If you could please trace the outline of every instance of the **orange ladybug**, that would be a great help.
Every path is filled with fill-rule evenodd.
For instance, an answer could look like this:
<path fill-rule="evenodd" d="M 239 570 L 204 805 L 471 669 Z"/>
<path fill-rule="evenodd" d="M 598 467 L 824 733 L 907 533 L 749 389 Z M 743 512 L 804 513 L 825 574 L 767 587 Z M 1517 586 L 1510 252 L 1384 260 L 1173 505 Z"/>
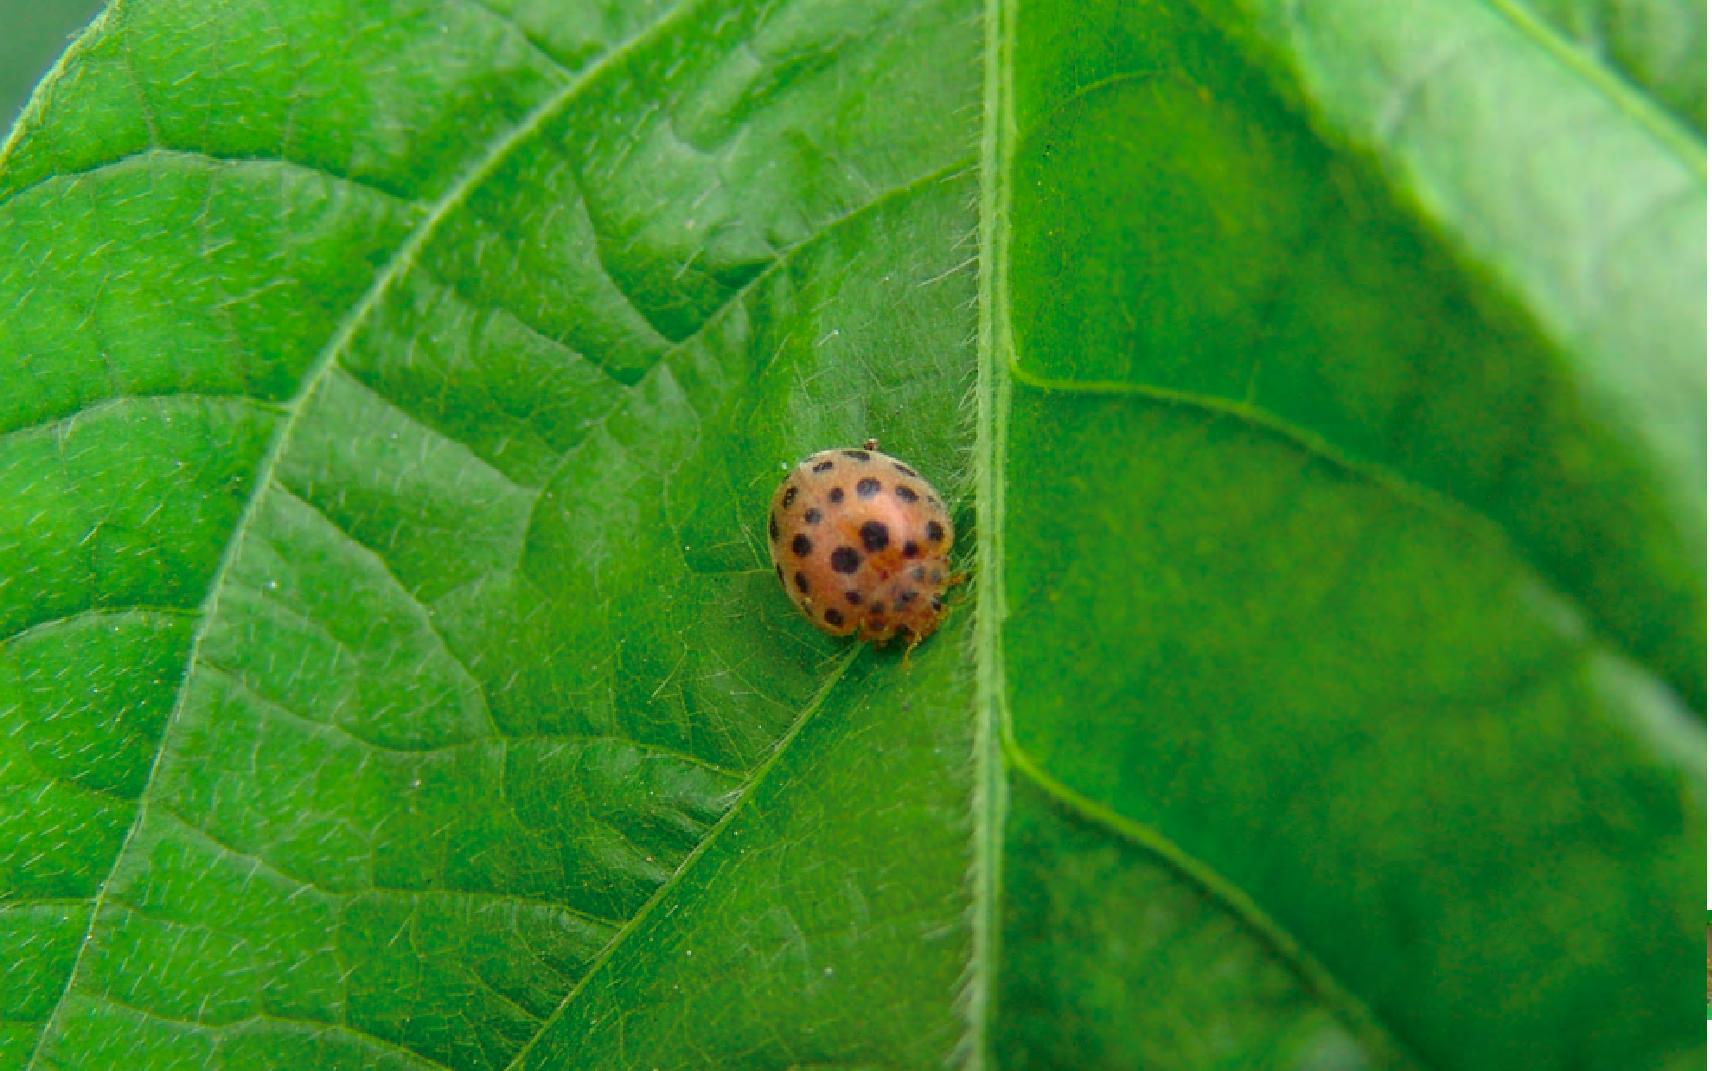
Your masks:
<path fill-rule="evenodd" d="M 949 557 L 954 541 L 953 526 L 941 496 L 917 471 L 895 457 L 879 452 L 872 438 L 861 448 L 826 450 L 807 456 L 788 474 L 773 495 L 768 516 L 769 549 L 777 577 L 794 604 L 821 631 L 840 636 L 856 633 L 861 640 L 882 644 L 900 635 L 913 645 L 936 630 L 946 613 L 945 590 L 957 580 L 950 573 Z"/>

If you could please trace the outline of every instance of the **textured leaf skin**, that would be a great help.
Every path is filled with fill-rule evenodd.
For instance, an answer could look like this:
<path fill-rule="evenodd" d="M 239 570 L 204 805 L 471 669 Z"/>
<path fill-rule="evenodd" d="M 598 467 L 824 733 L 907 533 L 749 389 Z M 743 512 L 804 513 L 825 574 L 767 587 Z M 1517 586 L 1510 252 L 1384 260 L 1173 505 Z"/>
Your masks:
<path fill-rule="evenodd" d="M 0 1068 L 1453 1068 L 1699 1067 L 1704 1055 L 1688 1004 L 1704 853 L 1704 81 L 1691 4 L 1199 2 L 324 0 L 286 4 L 121 0 L 71 49 L 0 153 L 0 759 Z M 945 630 L 910 655 L 850 649 L 806 629 L 773 590 L 761 512 L 782 464 L 872 434 L 950 494 L 972 579 Z"/>

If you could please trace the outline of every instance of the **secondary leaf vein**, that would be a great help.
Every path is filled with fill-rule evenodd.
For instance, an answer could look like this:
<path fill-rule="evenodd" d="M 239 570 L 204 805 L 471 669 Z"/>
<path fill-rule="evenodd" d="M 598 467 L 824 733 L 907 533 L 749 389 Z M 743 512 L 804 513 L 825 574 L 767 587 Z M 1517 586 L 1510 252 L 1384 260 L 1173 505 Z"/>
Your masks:
<path fill-rule="evenodd" d="M 1132 820 L 1075 791 L 1044 771 L 1007 731 L 1002 747 L 1010 767 L 1036 785 L 1059 805 L 1093 825 L 1155 857 L 1206 894 L 1250 930 L 1297 979 L 1374 1051 L 1388 1055 L 1395 1065 L 1419 1067 L 1420 1063 L 1358 997 L 1341 986 L 1329 971 L 1302 948 L 1243 891 L 1154 830 Z"/>
<path fill-rule="evenodd" d="M 692 869 L 700 858 L 733 822 L 832 691 L 866 647 L 856 643 L 841 657 L 825 680 L 725 812 L 682 861 L 670 876 L 623 926 L 535 1033 L 506 1066 L 505 1071 L 514 1071 L 552 1025 L 563 1015 L 630 937 Z"/>
<path fill-rule="evenodd" d="M 1581 628 L 1598 637 L 1602 646 L 1640 665 L 1646 665 L 1640 656 L 1604 627 L 1600 620 L 1538 565 L 1503 525 L 1467 502 L 1417 482 L 1392 469 L 1352 456 L 1313 432 L 1296 426 L 1248 402 L 1123 380 L 1078 380 L 1044 377 L 1026 369 L 1012 353 L 1008 372 L 1020 383 L 1043 392 L 1131 398 L 1160 405 L 1189 408 L 1232 419 L 1285 441 L 1308 457 L 1330 465 L 1387 493 L 1404 505 L 1420 510 L 1453 528 L 1480 533 L 1495 543 L 1531 576 L 1542 591 L 1549 591 L 1571 609 Z M 1659 682 L 1682 709 L 1685 721 L 1698 721 L 1689 712 L 1689 704 L 1660 677 Z"/>

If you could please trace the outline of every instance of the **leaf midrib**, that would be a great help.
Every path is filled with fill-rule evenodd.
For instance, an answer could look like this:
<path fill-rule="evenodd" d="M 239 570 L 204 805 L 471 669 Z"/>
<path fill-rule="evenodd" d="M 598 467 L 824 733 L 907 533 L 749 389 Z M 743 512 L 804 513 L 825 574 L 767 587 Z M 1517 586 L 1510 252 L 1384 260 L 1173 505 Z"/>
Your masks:
<path fill-rule="evenodd" d="M 1001 937 L 999 909 L 1006 789 L 1000 742 L 1008 722 L 1001 631 L 1005 605 L 1003 565 L 1004 461 L 1008 423 L 1009 374 L 999 346 L 1009 324 L 1007 283 L 1010 162 L 1017 133 L 1011 93 L 1012 29 L 1016 16 L 1015 0 L 984 0 L 985 33 L 978 282 L 976 472 L 975 486 L 977 599 L 975 632 L 974 783 L 971 804 L 971 949 L 967 983 L 961 996 L 966 1027 L 957 1052 L 966 1071 L 983 1071 L 989 1065 Z"/>
<path fill-rule="evenodd" d="M 137 809 L 93 898 L 88 923 L 66 979 L 32 1051 L 25 1071 L 33 1071 L 55 1030 L 80 973 L 113 880 L 146 814 L 161 762 L 186 703 L 209 624 L 217 615 L 223 589 L 299 420 L 330 371 L 393 284 L 412 268 L 442 222 L 468 199 L 518 147 L 534 136 L 551 116 L 571 102 L 592 81 L 667 28 L 694 5 L 685 0 L 613 48 L 540 103 L 500 137 L 496 138 L 435 202 L 377 274 L 372 285 L 352 308 L 304 376 L 298 392 L 284 406 L 285 414 L 258 466 L 249 494 L 211 578 L 185 662 L 185 670 L 137 800 Z M 90 26 L 78 43 L 82 46 L 104 31 L 116 4 Z M 25 126 L 21 119 L 10 142 L 0 148 L 0 164 L 8 158 Z M 49 77 L 56 80 L 69 68 L 66 59 L 83 50 L 74 44 Z M 44 82 L 35 99 L 46 100 L 48 83 Z"/>

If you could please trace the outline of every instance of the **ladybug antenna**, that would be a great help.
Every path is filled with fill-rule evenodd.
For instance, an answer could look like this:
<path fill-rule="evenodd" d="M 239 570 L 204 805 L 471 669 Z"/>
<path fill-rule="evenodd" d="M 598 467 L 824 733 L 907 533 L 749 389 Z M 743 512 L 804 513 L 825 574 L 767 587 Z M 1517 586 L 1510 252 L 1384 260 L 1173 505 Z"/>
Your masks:
<path fill-rule="evenodd" d="M 867 438 L 864 442 L 864 448 L 871 451 L 877 451 L 879 448 L 879 440 L 876 438 Z"/>

